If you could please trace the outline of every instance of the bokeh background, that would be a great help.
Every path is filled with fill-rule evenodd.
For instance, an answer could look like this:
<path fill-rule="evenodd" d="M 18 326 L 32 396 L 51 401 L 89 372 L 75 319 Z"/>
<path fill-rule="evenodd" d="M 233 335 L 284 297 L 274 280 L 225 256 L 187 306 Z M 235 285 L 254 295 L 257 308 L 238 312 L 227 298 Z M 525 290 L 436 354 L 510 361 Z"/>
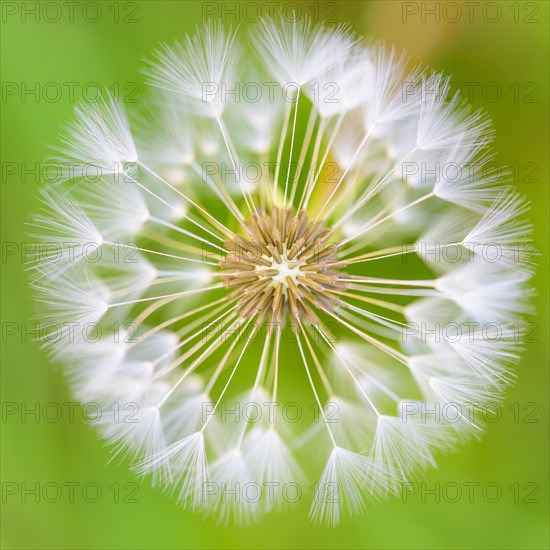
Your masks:
<path fill-rule="evenodd" d="M 446 71 L 471 98 L 475 106 L 485 108 L 493 118 L 497 133 L 497 162 L 514 166 L 516 184 L 531 200 L 536 243 L 542 253 L 536 277 L 537 341 L 528 344 L 515 387 L 511 389 L 499 420 L 490 425 L 484 438 L 441 460 L 439 468 L 427 474 L 426 489 L 439 489 L 440 501 L 430 494 L 393 499 L 370 508 L 365 516 L 344 521 L 338 528 L 318 527 L 308 522 L 306 503 L 286 513 L 270 517 L 252 528 L 223 528 L 183 510 L 146 483 L 137 485 L 125 465 L 108 464 L 109 455 L 77 408 L 73 422 L 65 409 L 60 421 L 21 415 L 22 410 L 73 401 L 58 370 L 50 366 L 30 334 L 20 334 L 25 328 L 32 329 L 33 308 L 20 253 L 24 246 L 26 214 L 36 208 L 40 176 L 37 167 L 49 153 L 59 131 L 59 124 L 71 117 L 75 101 L 101 84 L 132 101 L 143 84 L 138 71 L 143 59 L 161 41 L 172 42 L 201 22 L 205 12 L 221 14 L 228 21 L 247 25 L 246 18 L 270 8 L 269 2 L 109 1 L 75 3 L 72 14 L 65 2 L 2 2 L 2 77 L 2 182 L 2 413 L 1 466 L 2 480 L 1 547 L 10 549 L 215 548 L 548 548 L 548 219 L 548 20 L 549 2 L 404 2 L 400 1 L 296 2 L 281 5 L 353 24 L 356 30 L 408 50 L 412 58 Z M 59 502 L 49 502 L 21 492 L 38 484 L 65 488 Z M 96 503 L 81 497 L 86 482 L 103 491 Z M 493 503 L 490 483 L 502 489 L 501 497 Z M 462 487 L 463 495 L 454 503 L 454 494 L 451 483 Z M 466 483 L 477 488 L 470 499 Z M 70 498 L 69 483 L 75 483 L 74 499 Z"/>

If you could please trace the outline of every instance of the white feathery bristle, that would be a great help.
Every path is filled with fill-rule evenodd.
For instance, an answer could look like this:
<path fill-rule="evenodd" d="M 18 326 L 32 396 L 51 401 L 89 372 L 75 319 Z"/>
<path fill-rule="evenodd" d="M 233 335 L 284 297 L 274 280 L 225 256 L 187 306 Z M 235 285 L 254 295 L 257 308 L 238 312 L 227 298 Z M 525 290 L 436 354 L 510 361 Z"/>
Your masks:
<path fill-rule="evenodd" d="M 127 357 L 132 360 L 141 361 L 154 361 L 159 368 L 169 363 L 173 360 L 175 352 L 174 348 L 180 341 L 177 334 L 168 330 L 158 330 L 145 338 L 136 338 L 134 332 L 121 335 L 122 340 L 129 343 L 128 348 Z"/>
<path fill-rule="evenodd" d="M 319 481 L 315 488 L 314 499 L 310 509 L 310 519 L 317 523 L 325 523 L 334 526 L 339 524 L 343 513 L 350 515 L 361 513 L 364 509 L 367 498 L 375 497 L 380 487 L 386 484 L 386 473 L 374 465 L 371 459 L 360 454 L 352 452 L 341 447 L 335 447 L 332 451 Z"/>
<path fill-rule="evenodd" d="M 215 113 L 210 112 L 210 116 L 220 115 L 224 108 L 224 98 L 220 96 L 222 84 L 232 88 L 229 84 L 231 78 L 230 74 L 233 61 L 232 57 L 235 33 L 230 30 L 226 32 L 221 21 L 207 20 L 202 27 L 197 26 L 195 35 L 191 36 L 187 35 L 184 43 L 177 43 L 173 46 L 164 45 L 162 50 L 156 52 L 156 59 L 149 62 L 146 73 L 152 85 L 199 100 L 202 104 L 213 105 Z"/>
<path fill-rule="evenodd" d="M 95 401 L 103 405 L 106 410 L 112 411 L 115 419 L 120 415 L 124 420 L 127 416 L 129 422 L 139 403 L 145 405 L 144 397 L 150 390 L 152 382 L 153 366 L 151 362 L 124 361 L 120 360 L 116 362 L 107 361 L 102 364 L 96 365 L 93 371 L 94 375 L 86 379 L 86 385 L 81 389 L 81 393 L 87 392 L 87 399 Z M 116 408 L 111 409 L 112 405 Z"/>
<path fill-rule="evenodd" d="M 273 74 L 282 86 L 292 83 L 302 86 L 338 64 L 343 63 L 354 51 L 357 45 L 355 36 L 347 25 L 342 25 L 332 28 L 320 23 L 315 25 L 310 17 L 296 17 L 292 22 L 281 15 L 280 20 L 276 22 L 269 18 L 261 19 L 258 29 L 253 36 L 257 48 Z"/>
<path fill-rule="evenodd" d="M 364 123 L 367 130 L 372 130 L 376 135 L 388 129 L 383 127 L 388 123 L 409 118 L 417 113 L 418 107 L 418 87 L 417 82 L 420 71 L 419 66 L 408 69 L 409 59 L 405 52 L 398 54 L 395 48 L 388 50 L 384 45 L 376 45 L 370 52 L 371 61 L 368 66 L 369 74 L 367 80 L 368 85 L 366 89 L 367 95 L 364 105 Z"/>
<path fill-rule="evenodd" d="M 433 394 L 434 401 L 439 404 L 441 413 L 452 428 L 456 430 L 463 438 L 474 437 L 479 438 L 483 428 L 483 418 L 490 412 L 494 410 L 494 406 L 502 400 L 502 394 L 496 390 L 491 391 L 486 383 L 475 376 L 448 376 L 444 377 L 433 377 L 429 379 L 429 384 Z M 478 414 L 483 410 L 483 415 Z"/>
<path fill-rule="evenodd" d="M 498 263 L 514 270 L 529 270 L 536 259 L 530 244 L 531 225 L 520 218 L 529 210 L 528 204 L 520 194 L 505 189 L 500 195 L 475 226 L 464 238 L 462 242 L 476 253 L 481 254 L 484 260 L 493 263 Z"/>
<path fill-rule="evenodd" d="M 116 370 L 111 373 L 111 380 L 110 384 L 111 388 L 112 398 L 117 401 L 122 405 L 126 403 L 134 403 L 143 408 L 154 405 L 165 395 L 166 389 L 162 381 L 155 380 L 154 376 L 155 372 L 155 365 L 151 360 L 147 361 L 134 361 L 128 360 L 119 364 Z"/>
<path fill-rule="evenodd" d="M 363 125 L 355 117 L 346 117 L 343 121 L 334 141 L 332 151 L 338 163 L 343 170 L 368 166 L 367 157 L 370 151 L 369 147 L 358 148 L 365 136 Z M 355 153 L 359 150 L 359 153 Z"/>
<path fill-rule="evenodd" d="M 468 366 L 464 365 L 456 353 L 451 351 L 446 354 L 426 353 L 421 353 L 410 355 L 408 362 L 408 366 L 413 377 L 419 389 L 428 401 L 433 397 L 431 388 L 429 384 L 430 378 L 436 376 L 446 376 L 452 373 L 460 374 L 460 372 L 467 372 Z"/>
<path fill-rule="evenodd" d="M 123 458 L 129 457 L 133 464 L 137 464 L 149 456 L 154 455 L 165 448 L 165 442 L 159 408 L 152 405 L 138 409 L 130 418 L 124 417 L 118 418 L 114 417 L 109 419 L 101 418 L 101 435 L 106 438 L 109 444 L 113 446 L 113 458 L 119 455 Z M 169 470 L 165 468 L 158 468 L 153 473 L 153 484 L 164 483 L 169 475 Z"/>
<path fill-rule="evenodd" d="M 417 300 L 406 306 L 404 313 L 410 324 L 404 331 L 404 337 L 405 341 L 416 339 L 424 342 L 426 338 L 426 333 L 435 330 L 437 326 L 444 326 L 455 321 L 460 313 L 460 309 L 453 303 L 449 303 L 448 299 L 437 296 L 424 298 Z"/>
<path fill-rule="evenodd" d="M 479 258 L 459 269 L 441 277 L 436 280 L 436 289 L 452 300 L 476 321 L 483 323 L 498 323 L 502 325 L 513 322 L 517 322 L 526 313 L 533 311 L 528 301 L 532 294 L 525 286 L 528 277 L 526 273 L 518 272 L 506 273 L 497 265 L 489 263 Z"/>
<path fill-rule="evenodd" d="M 131 238 L 136 236 L 150 217 L 149 209 L 142 193 L 136 184 L 129 181 L 116 181 L 117 176 L 108 176 L 92 187 L 86 188 L 85 193 L 80 203 L 80 207 L 93 222 L 107 241 L 125 243 L 123 239 Z M 124 216 L 119 215 L 124 211 Z"/>
<path fill-rule="evenodd" d="M 40 240 L 45 246 L 45 251 L 41 250 L 36 261 L 30 262 L 30 268 L 34 270 L 37 278 L 46 275 L 52 279 L 63 274 L 70 268 L 78 264 L 88 257 L 94 258 L 105 240 L 97 228 L 79 205 L 66 194 L 54 192 L 42 194 L 43 214 L 35 215 L 29 224 L 39 232 L 33 232 L 31 236 Z"/>
<path fill-rule="evenodd" d="M 96 326 L 108 309 L 111 293 L 96 276 L 74 271 L 51 279 L 45 275 L 32 284 L 37 294 L 36 300 L 47 310 L 36 318 L 42 323 L 42 331 L 45 335 L 44 346 L 51 349 L 54 356 L 66 352 L 66 346 L 79 344 L 88 337 L 87 330 Z M 53 327 L 56 337 L 53 341 L 48 338 L 48 327 Z"/>
<path fill-rule="evenodd" d="M 465 245 L 465 238 L 476 219 L 473 213 L 461 209 L 448 212 L 429 226 L 414 243 L 414 249 L 418 257 L 436 272 L 445 273 L 470 260 L 475 254 L 475 250 Z"/>
<path fill-rule="evenodd" d="M 449 244 L 460 245 L 465 236 L 472 225 L 472 220 L 475 219 L 472 213 L 466 212 L 462 210 L 452 210 L 434 224 L 430 225 L 427 229 L 417 240 L 417 245 L 424 245 L 424 248 L 418 247 L 418 253 L 433 250 L 425 248 L 428 246 L 445 246 Z"/>
<path fill-rule="evenodd" d="M 420 89 L 420 105 L 417 136 L 417 146 L 421 149 L 454 149 L 458 144 L 465 148 L 471 147 L 476 148 L 486 145 L 492 140 L 493 133 L 490 119 L 481 111 L 470 112 L 470 106 L 458 100 L 458 94 L 449 99 L 450 89 L 450 78 L 434 72 L 428 77 L 423 79 Z"/>
<path fill-rule="evenodd" d="M 326 422 L 330 428 L 336 440 L 348 449 L 352 451 L 361 452 L 365 447 L 365 441 L 371 440 L 373 435 L 373 417 L 374 413 L 372 409 L 365 401 L 362 392 L 366 391 L 363 386 L 360 390 L 355 383 L 351 389 L 357 392 L 358 399 L 362 399 L 362 401 L 355 401 L 334 395 L 328 398 L 325 407 L 326 420 L 319 419 L 319 429 L 326 430 Z"/>
<path fill-rule="evenodd" d="M 140 118 L 141 130 L 144 137 L 138 141 L 140 156 L 146 161 L 147 165 L 157 167 L 161 171 L 167 167 L 177 168 L 192 164 L 196 159 L 194 141 L 196 129 L 196 125 L 186 103 L 186 99 L 176 93 L 161 90 L 158 99 L 150 106 L 146 116 Z"/>
<path fill-rule="evenodd" d="M 442 404 L 470 404 L 477 407 L 481 407 L 492 404 L 501 398 L 501 394 L 490 390 L 496 388 L 493 386 L 489 386 L 478 377 L 460 375 L 462 376 L 434 376 L 429 378 L 428 382 L 433 392 L 434 396 Z"/>
<path fill-rule="evenodd" d="M 248 525 L 258 518 L 261 511 L 260 500 L 262 487 L 258 487 L 253 481 L 243 453 L 240 449 L 232 449 L 220 456 L 212 465 L 205 496 L 208 515 L 215 517 L 219 524 L 226 525 L 233 523 L 239 525 Z"/>
<path fill-rule="evenodd" d="M 142 475 L 152 474 L 158 476 L 157 472 L 170 472 L 171 479 L 164 476 L 167 490 L 170 494 L 177 494 L 178 502 L 185 508 L 189 507 L 195 510 L 205 508 L 205 487 L 208 477 L 208 470 L 203 431 L 198 431 L 178 441 L 167 447 L 160 449 L 155 453 L 149 455 L 136 466 L 135 470 Z"/>
<path fill-rule="evenodd" d="M 387 354 L 374 346 L 348 341 L 343 341 L 336 344 L 331 375 L 335 392 L 328 400 L 328 404 L 333 402 L 338 406 L 342 403 L 342 412 L 344 419 L 348 414 L 353 414 L 354 407 L 358 405 L 364 410 L 361 416 L 365 419 L 375 413 L 372 407 L 365 402 L 364 391 L 371 397 L 373 401 L 387 393 L 388 385 L 392 385 L 395 380 L 388 370 L 386 361 L 391 361 Z M 347 370 L 341 368 L 344 361 L 355 373 L 359 384 L 349 376 Z M 392 362 L 392 373 L 394 368 L 398 368 L 398 364 Z M 334 417 L 338 419 L 339 411 L 334 411 Z M 374 428 L 372 424 L 368 433 L 372 434 Z M 367 433 L 363 427 L 360 431 Z M 355 398 L 359 398 L 359 403 L 356 402 Z M 372 417 L 369 422 L 376 419 Z M 356 408 L 355 413 L 359 412 Z"/>
<path fill-rule="evenodd" d="M 415 416 L 411 417 L 380 415 L 377 420 L 376 430 L 373 445 L 373 457 L 376 464 L 382 469 L 386 469 L 394 478 L 395 485 L 387 490 L 399 490 L 397 484 L 402 481 L 408 481 L 429 465 L 435 466 L 435 460 L 433 454 L 434 450 L 441 447 L 442 434 L 437 430 L 443 430 L 444 426 L 428 421 L 423 421 Z"/>
<path fill-rule="evenodd" d="M 107 259 L 102 266 L 109 274 L 104 276 L 103 280 L 107 285 L 111 291 L 111 295 L 115 298 L 117 302 L 141 296 L 154 282 L 158 276 L 158 271 L 156 267 L 143 256 L 132 252 L 132 261 L 128 262 L 114 260 L 111 258 Z"/>
<path fill-rule="evenodd" d="M 501 178 L 507 174 L 492 165 L 494 161 L 494 154 L 486 153 L 477 158 L 479 151 L 475 148 L 462 147 L 460 143 L 436 166 L 433 162 L 430 168 L 435 167 L 439 179 L 433 183 L 433 189 L 434 195 L 445 201 L 479 213 L 484 213 L 498 195 L 501 189 L 500 182 Z"/>
<path fill-rule="evenodd" d="M 281 94 L 275 92 L 272 97 L 258 84 L 262 81 L 260 75 L 255 75 L 250 81 L 243 85 L 243 90 L 250 85 L 252 91 L 247 92 L 243 91 L 243 95 L 248 93 L 253 97 L 258 94 L 257 100 L 253 99 L 249 101 L 240 101 L 234 104 L 233 108 L 227 112 L 228 124 L 244 126 L 243 130 L 235 134 L 235 139 L 244 152 L 250 151 L 259 155 L 266 155 L 274 145 L 279 136 L 275 129 L 279 127 L 282 114 L 285 106 L 285 102 Z"/>
<path fill-rule="evenodd" d="M 155 362 L 162 353 L 174 346 L 170 333 L 162 332 L 151 335 L 142 340 L 133 331 L 127 332 L 121 328 L 120 332 L 106 336 L 99 340 L 83 339 L 59 350 L 63 359 L 69 363 L 69 381 L 74 392 L 84 402 L 95 401 L 103 405 L 107 411 L 113 403 L 118 403 L 119 408 L 127 404 L 130 409 L 133 402 L 148 403 L 154 398 L 153 393 L 158 384 L 153 381 Z M 157 361 L 156 368 L 161 368 L 166 362 Z M 171 357 L 167 356 L 167 361 L 171 361 Z"/>
<path fill-rule="evenodd" d="M 210 397 L 195 387 L 195 383 L 191 380 L 191 387 L 185 380 L 178 388 L 169 401 L 164 419 L 166 437 L 168 441 L 174 441 L 184 438 L 202 428 L 207 417 L 207 411 L 211 409 L 212 401 Z M 215 419 L 211 419 L 209 423 L 209 432 Z"/>
<path fill-rule="evenodd" d="M 215 411 L 208 396 L 203 394 L 202 398 L 205 404 L 201 406 L 204 412 L 202 420 L 208 422 L 208 429 L 206 433 L 207 441 L 218 454 L 223 454 L 228 448 L 241 447 L 239 442 L 248 441 L 249 435 L 244 436 L 249 429 L 259 429 L 266 430 L 271 427 L 276 420 L 278 411 L 276 407 L 270 408 L 272 397 L 261 385 L 252 389 L 248 389 L 232 397 L 222 401 Z M 278 422 L 278 431 L 285 437 L 291 437 L 288 423 Z M 235 414 L 222 414 L 223 409 L 230 411 L 239 411 Z"/>
<path fill-rule="evenodd" d="M 118 368 L 119 364 L 125 359 L 128 346 L 124 343 L 108 337 L 104 337 L 99 340 L 83 340 L 79 343 L 75 343 L 58 350 L 58 357 L 67 363 L 67 379 L 72 392 L 81 402 L 100 401 L 95 397 L 100 393 L 104 396 L 105 386 L 105 381 L 109 379 L 111 371 Z"/>
<path fill-rule="evenodd" d="M 349 57 L 320 74 L 304 86 L 304 92 L 312 102 L 320 117 L 327 118 L 340 114 L 344 114 L 362 105 L 366 99 L 365 88 L 367 84 L 368 71 L 370 60 L 368 55 L 364 54 Z"/>
<path fill-rule="evenodd" d="M 481 422 L 479 418 L 478 411 L 491 407 L 502 399 L 502 390 L 497 386 L 480 377 L 454 353 L 450 354 L 430 354 L 411 357 L 409 364 L 411 371 L 423 393 L 426 400 L 425 409 L 425 415 L 429 417 L 435 415 L 438 421 L 447 423 L 463 437 L 479 436 L 481 432 Z"/>
<path fill-rule="evenodd" d="M 257 426 L 248 434 L 245 440 L 245 459 L 247 463 L 251 479 L 260 487 L 262 492 L 261 505 L 264 511 L 269 511 L 274 507 L 281 508 L 280 492 L 289 484 L 298 484 L 303 477 L 301 470 L 278 431 L 272 427 L 265 429 Z M 273 491 L 269 491 L 269 487 L 273 487 Z"/>
<path fill-rule="evenodd" d="M 459 337 L 449 341 L 450 345 L 474 371 L 479 377 L 494 385 L 506 385 L 513 379 L 513 375 L 510 371 L 510 365 L 518 362 L 518 353 L 521 347 L 522 331 L 495 323 L 491 323 L 483 326 L 481 330 L 471 331 L 464 331 Z"/>
<path fill-rule="evenodd" d="M 448 354 L 431 354 L 412 356 L 409 361 L 409 367 L 428 403 L 437 403 L 440 408 L 438 413 L 442 419 L 447 420 L 441 409 L 447 405 L 457 405 L 458 413 L 470 413 L 470 407 L 477 409 L 501 400 L 502 392 L 497 385 L 489 383 L 486 379 L 480 378 L 456 353 Z M 434 410 L 429 404 L 425 407 L 427 411 Z M 453 412 L 450 411 L 448 420 L 453 420 Z M 469 418 L 461 414 L 461 418 L 468 422 Z"/>
<path fill-rule="evenodd" d="M 61 161 L 61 166 L 67 166 L 67 178 L 83 176 L 93 178 L 103 174 L 117 174 L 124 177 L 130 163 L 133 167 L 138 160 L 137 151 L 124 108 L 123 103 L 117 101 L 107 92 L 97 103 L 83 103 L 75 109 L 76 120 L 66 126 L 66 134 L 61 138 L 62 146 L 55 149 L 64 155 L 56 160 Z M 128 174 L 135 172 L 131 167 Z"/>

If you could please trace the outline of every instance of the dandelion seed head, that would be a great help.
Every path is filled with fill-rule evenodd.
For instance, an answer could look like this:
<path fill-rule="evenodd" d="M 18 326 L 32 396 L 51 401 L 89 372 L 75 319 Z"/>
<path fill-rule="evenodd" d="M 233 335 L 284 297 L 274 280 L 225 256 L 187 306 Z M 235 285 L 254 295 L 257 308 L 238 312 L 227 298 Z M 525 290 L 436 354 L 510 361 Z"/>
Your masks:
<path fill-rule="evenodd" d="M 79 400 L 98 403 L 105 412 L 97 426 L 117 459 L 128 461 L 137 475 L 150 477 L 184 508 L 207 513 L 223 524 L 247 524 L 293 503 L 277 486 L 316 487 L 309 518 L 334 526 L 346 515 L 361 513 L 435 465 L 441 454 L 482 433 L 484 406 L 503 397 L 522 351 L 516 328 L 531 311 L 529 281 L 538 257 L 526 218 L 528 204 L 495 169 L 484 170 L 493 160 L 491 119 L 452 91 L 449 77 L 411 64 L 406 54 L 358 36 L 346 25 L 336 27 L 297 16 L 293 22 L 281 17 L 259 21 L 242 48 L 236 31 L 210 20 L 174 45 L 161 47 L 144 70 L 157 94 L 133 117 L 108 93 L 99 103 L 79 106 L 58 147 L 62 180 L 44 191 L 42 211 L 31 219 L 31 233 L 43 246 L 28 263 L 37 300 L 44 349 L 66 368 L 68 384 Z M 256 101 L 241 95 L 247 83 L 261 92 L 261 81 L 279 85 L 287 94 L 264 90 Z M 291 422 L 283 405 L 301 395 L 300 422 Z M 428 413 L 444 407 L 455 413 L 455 421 Z"/>

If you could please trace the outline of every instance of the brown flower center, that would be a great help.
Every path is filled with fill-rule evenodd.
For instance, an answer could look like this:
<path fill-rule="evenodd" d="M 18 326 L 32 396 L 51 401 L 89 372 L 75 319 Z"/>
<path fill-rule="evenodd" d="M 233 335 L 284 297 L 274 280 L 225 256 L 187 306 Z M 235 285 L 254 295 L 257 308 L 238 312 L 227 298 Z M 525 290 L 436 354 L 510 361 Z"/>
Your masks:
<path fill-rule="evenodd" d="M 231 251 L 219 264 L 226 269 L 227 278 L 225 284 L 229 287 L 237 287 L 230 297 L 240 296 L 236 309 L 242 317 L 249 319 L 257 315 L 255 324 L 260 325 L 269 314 L 271 327 L 281 325 L 289 314 L 293 321 L 293 326 L 298 331 L 302 321 L 317 322 L 318 318 L 311 306 L 321 310 L 332 309 L 338 298 L 330 290 L 342 289 L 344 285 L 339 279 L 338 268 L 344 267 L 347 263 L 337 261 L 338 245 L 329 241 L 332 231 L 322 221 L 310 220 L 304 210 L 294 214 L 292 210 L 274 207 L 269 214 L 262 212 L 253 215 L 250 221 L 245 224 L 247 238 L 237 235 L 232 239 L 225 242 L 226 248 Z"/>

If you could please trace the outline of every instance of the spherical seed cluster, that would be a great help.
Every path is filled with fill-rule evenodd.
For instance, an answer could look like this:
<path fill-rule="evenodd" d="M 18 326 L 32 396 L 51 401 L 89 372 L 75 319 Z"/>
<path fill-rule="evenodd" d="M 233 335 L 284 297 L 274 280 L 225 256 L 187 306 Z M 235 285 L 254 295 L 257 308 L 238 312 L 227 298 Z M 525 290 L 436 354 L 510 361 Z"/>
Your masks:
<path fill-rule="evenodd" d="M 332 231 L 321 221 L 309 221 L 307 213 L 303 210 L 296 214 L 290 209 L 274 207 L 268 215 L 264 212 L 253 215 L 251 221 L 245 224 L 249 239 L 239 236 L 225 242 L 226 249 L 233 251 L 220 262 L 221 267 L 226 268 L 228 277 L 225 283 L 228 287 L 238 286 L 229 298 L 239 297 L 237 309 L 244 318 L 251 318 L 257 315 L 255 322 L 258 327 L 267 317 L 270 327 L 283 324 L 288 313 L 293 320 L 292 327 L 298 331 L 302 322 L 317 322 L 318 318 L 311 305 L 318 309 L 332 308 L 338 297 L 329 291 L 344 288 L 345 284 L 338 279 L 338 268 L 345 267 L 346 263 L 337 261 L 338 245 L 330 242 Z"/>
<path fill-rule="evenodd" d="M 145 69 L 151 84 L 161 89 L 132 125 L 122 104 L 110 98 L 78 107 L 76 120 L 67 127 L 60 149 L 63 180 L 44 192 L 44 212 L 32 220 L 46 251 L 31 264 L 44 324 L 62 328 L 43 344 L 64 367 L 71 390 L 80 401 L 100 404 L 103 414 L 96 426 L 118 456 L 130 459 L 133 470 L 167 489 L 181 505 L 213 515 L 220 523 L 251 523 L 289 502 L 280 488 L 317 485 L 309 516 L 314 521 L 338 524 L 343 513 L 362 513 L 370 501 L 401 493 L 403 485 L 434 464 L 438 455 L 482 433 L 486 408 L 503 397 L 521 350 L 517 329 L 530 309 L 528 281 L 535 261 L 524 199 L 490 169 L 492 130 L 489 118 L 460 99 L 447 76 L 409 64 L 407 55 L 357 36 L 349 28 L 282 17 L 260 19 L 246 39 L 253 47 L 235 48 L 236 33 L 210 20 L 180 44 L 163 47 Z M 257 102 L 222 92 L 274 80 L 291 95 L 264 93 Z M 290 423 L 280 409 L 298 391 L 305 423 Z M 229 420 L 222 411 L 261 409 L 269 405 L 258 422 L 243 414 Z M 248 164 L 264 167 L 257 178 L 246 176 Z M 88 338 L 90 325 L 100 329 L 98 339 Z M 314 456 L 326 461 L 317 471 Z M 122 420 L 117 411 L 134 411 Z M 289 320 L 295 333 L 283 329 Z"/>

